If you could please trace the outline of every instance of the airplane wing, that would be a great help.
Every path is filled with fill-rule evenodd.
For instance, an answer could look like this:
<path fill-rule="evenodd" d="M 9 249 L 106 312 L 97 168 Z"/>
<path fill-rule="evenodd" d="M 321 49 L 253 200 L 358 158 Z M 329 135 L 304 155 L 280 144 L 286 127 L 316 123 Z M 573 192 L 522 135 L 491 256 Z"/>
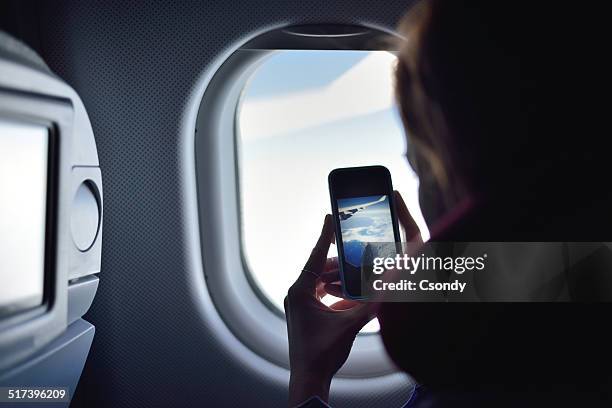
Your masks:
<path fill-rule="evenodd" d="M 340 208 L 338 210 L 339 216 L 341 220 L 345 220 L 349 218 L 359 211 L 364 209 L 370 206 L 377 204 L 386 200 L 387 196 L 381 196 L 378 200 L 370 202 L 359 204 L 359 205 Z"/>

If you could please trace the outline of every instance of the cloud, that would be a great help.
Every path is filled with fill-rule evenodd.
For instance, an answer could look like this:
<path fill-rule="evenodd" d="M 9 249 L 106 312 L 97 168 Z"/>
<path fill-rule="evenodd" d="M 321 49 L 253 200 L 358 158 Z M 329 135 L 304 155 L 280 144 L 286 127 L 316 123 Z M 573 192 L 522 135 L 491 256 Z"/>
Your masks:
<path fill-rule="evenodd" d="M 244 98 L 239 114 L 239 126 L 243 141 L 273 136 L 291 131 L 295 131 L 387 109 L 394 105 L 392 68 L 396 58 L 393 54 L 386 52 L 373 52 L 329 84 L 328 86 L 264 98 Z"/>
<path fill-rule="evenodd" d="M 343 231 L 342 235 L 343 241 L 347 242 L 352 240 L 356 240 L 364 242 L 394 242 L 394 236 L 389 211 L 385 209 L 386 210 L 370 211 L 365 215 L 357 216 L 355 221 L 359 221 L 361 219 L 368 220 L 365 226 L 360 222 L 358 226 L 350 227 L 343 226 Z"/>

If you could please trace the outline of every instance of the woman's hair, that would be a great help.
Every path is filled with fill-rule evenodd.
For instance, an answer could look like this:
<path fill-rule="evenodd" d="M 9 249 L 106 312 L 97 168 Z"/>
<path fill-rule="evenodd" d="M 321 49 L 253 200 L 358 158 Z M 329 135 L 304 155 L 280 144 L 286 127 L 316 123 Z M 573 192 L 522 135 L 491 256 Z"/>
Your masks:
<path fill-rule="evenodd" d="M 550 135 L 538 129 L 543 115 L 542 82 L 537 71 L 554 65 L 556 60 L 547 53 L 545 35 L 541 35 L 541 16 L 531 7 L 524 11 L 516 4 L 481 1 L 453 1 L 423 0 L 413 6 L 400 25 L 400 33 L 404 36 L 396 69 L 396 91 L 402 117 L 409 136 L 408 152 L 417 173 L 429 172 L 434 175 L 446 199 L 451 202 L 466 194 L 498 194 L 501 186 L 512 193 L 551 177 L 550 166 L 558 164 L 561 145 L 550 146 Z"/>
<path fill-rule="evenodd" d="M 593 70 L 589 60 L 575 57 L 589 42 L 573 24 L 581 8 L 564 8 L 558 4 L 447 0 L 422 0 L 411 8 L 399 27 L 404 38 L 396 70 L 397 97 L 408 137 L 408 154 L 420 179 L 433 174 L 449 204 L 466 194 L 476 197 L 483 203 L 434 239 L 480 241 L 609 241 L 612 224 L 612 204 L 608 179 L 609 150 L 601 145 L 606 133 L 588 128 L 594 112 L 581 116 L 580 107 L 600 104 L 569 91 L 585 85 L 585 76 L 578 73 L 577 64 Z M 383 303 L 380 312 L 381 331 L 387 350 L 396 363 L 426 385 L 450 386 L 521 383 L 531 385 L 576 383 L 597 384 L 608 380 L 612 356 L 609 352 L 610 336 L 603 323 L 611 311 L 603 304 L 528 304 L 512 305 L 501 303 Z M 588 86 L 602 87 L 595 81 Z"/>
<path fill-rule="evenodd" d="M 607 209 L 612 201 L 610 190 L 602 181 L 602 175 L 608 173 L 608 148 L 602 146 L 604 139 L 602 132 L 591 128 L 597 102 L 581 93 L 581 89 L 599 90 L 594 70 L 594 66 L 581 50 L 587 49 L 590 40 L 571 28 L 569 23 L 577 11 L 545 3 L 518 4 L 485 0 L 422 0 L 413 5 L 400 24 L 399 31 L 403 36 L 396 71 L 396 92 L 401 114 L 407 133 L 409 159 L 425 188 L 419 193 L 429 199 L 420 206 L 438 216 L 466 197 L 487 200 L 497 213 L 522 219 L 532 226 L 546 222 L 546 227 L 522 234 L 521 239 L 576 240 L 600 240 L 608 237 L 612 223 Z"/>
<path fill-rule="evenodd" d="M 434 99 L 429 95 L 424 87 L 424 73 L 420 65 L 424 59 L 423 51 L 424 37 L 431 18 L 432 4 L 428 1 L 420 1 L 401 22 L 400 31 L 404 37 L 396 70 L 396 94 L 401 110 L 401 115 L 406 129 L 410 134 L 411 145 L 408 149 L 409 160 L 416 170 L 425 163 L 444 191 L 449 191 L 452 187 L 448 176 L 453 166 L 448 147 L 446 123 L 439 110 L 439 106 Z M 420 158 L 415 157 L 418 151 Z"/>

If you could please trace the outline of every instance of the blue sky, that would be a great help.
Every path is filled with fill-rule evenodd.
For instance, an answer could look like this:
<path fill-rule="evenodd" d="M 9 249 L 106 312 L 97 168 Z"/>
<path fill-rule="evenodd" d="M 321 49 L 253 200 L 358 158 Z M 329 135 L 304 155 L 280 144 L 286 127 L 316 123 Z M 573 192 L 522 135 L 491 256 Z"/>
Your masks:
<path fill-rule="evenodd" d="M 250 79 L 248 94 L 250 98 L 256 98 L 269 97 L 314 88 L 325 86 L 348 70 L 365 57 L 367 53 L 351 51 L 320 51 L 310 50 L 308 51 L 287 51 L 273 54 L 263 64 L 255 76 Z"/>

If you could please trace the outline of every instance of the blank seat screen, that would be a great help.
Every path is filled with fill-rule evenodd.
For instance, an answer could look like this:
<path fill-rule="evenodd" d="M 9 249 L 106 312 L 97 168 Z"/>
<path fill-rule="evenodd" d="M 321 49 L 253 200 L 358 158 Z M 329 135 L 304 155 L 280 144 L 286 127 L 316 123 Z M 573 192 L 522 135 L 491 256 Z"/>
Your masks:
<path fill-rule="evenodd" d="M 45 274 L 45 247 L 49 146 L 49 130 L 46 126 L 21 123 L 0 117 L 0 317 L 4 317 L 42 304 Z"/>

